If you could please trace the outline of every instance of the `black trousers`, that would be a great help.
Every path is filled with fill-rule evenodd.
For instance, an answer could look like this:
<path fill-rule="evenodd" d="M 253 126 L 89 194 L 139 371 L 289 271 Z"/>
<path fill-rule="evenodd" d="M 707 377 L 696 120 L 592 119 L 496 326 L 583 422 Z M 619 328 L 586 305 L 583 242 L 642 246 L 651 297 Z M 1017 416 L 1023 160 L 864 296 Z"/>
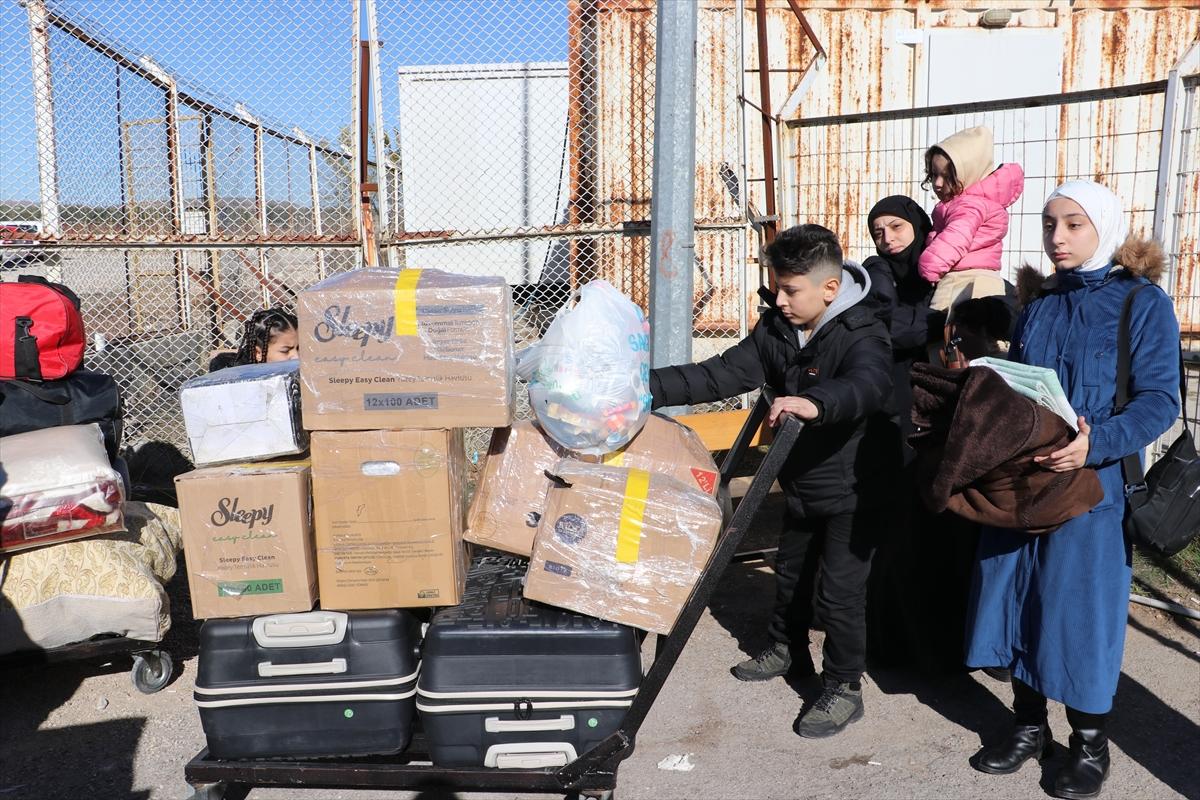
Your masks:
<path fill-rule="evenodd" d="M 861 509 L 854 512 L 824 517 L 786 517 L 780 537 L 776 566 L 776 599 L 768 630 L 769 638 L 776 643 L 807 645 L 814 613 L 818 616 L 826 633 L 822 669 L 825 676 L 840 682 L 858 682 L 865 668 L 866 638 L 866 595 L 872 555 L 885 519 L 885 512 L 880 509 Z"/>

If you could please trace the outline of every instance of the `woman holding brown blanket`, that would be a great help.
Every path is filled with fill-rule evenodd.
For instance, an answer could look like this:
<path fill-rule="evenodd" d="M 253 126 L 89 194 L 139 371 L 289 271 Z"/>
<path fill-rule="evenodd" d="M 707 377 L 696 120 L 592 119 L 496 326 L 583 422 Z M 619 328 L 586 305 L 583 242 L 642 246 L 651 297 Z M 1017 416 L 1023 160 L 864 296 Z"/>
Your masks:
<path fill-rule="evenodd" d="M 1039 459 L 1042 467 L 1055 471 L 1095 469 L 1105 496 L 1093 509 L 1041 537 L 1022 530 L 984 528 L 969 607 L 968 666 L 1008 665 L 1013 675 L 1015 726 L 1003 742 L 980 751 L 971 763 L 981 771 L 996 774 L 1014 773 L 1029 758 L 1041 759 L 1050 754 L 1051 735 L 1047 722 L 1047 697 L 1065 704 L 1071 728 L 1069 756 L 1054 778 L 1054 795 L 1067 798 L 1095 797 L 1100 793 L 1109 765 L 1106 724 L 1121 667 L 1131 575 L 1130 547 L 1122 531 L 1125 502 L 1121 458 L 1144 449 L 1171 426 L 1179 412 L 1179 329 L 1169 297 L 1154 285 L 1136 295 L 1130 312 L 1131 352 L 1130 402 L 1120 414 L 1114 414 L 1117 328 L 1127 294 L 1139 284 L 1150 284 L 1162 270 L 1162 251 L 1150 242 L 1126 238 L 1127 218 L 1119 200 L 1109 189 L 1089 181 L 1070 181 L 1052 192 L 1043 209 L 1043 244 L 1056 269 L 1018 319 L 1009 356 L 1014 361 L 1054 369 L 1079 419 L 1079 433 L 1067 446 Z"/>

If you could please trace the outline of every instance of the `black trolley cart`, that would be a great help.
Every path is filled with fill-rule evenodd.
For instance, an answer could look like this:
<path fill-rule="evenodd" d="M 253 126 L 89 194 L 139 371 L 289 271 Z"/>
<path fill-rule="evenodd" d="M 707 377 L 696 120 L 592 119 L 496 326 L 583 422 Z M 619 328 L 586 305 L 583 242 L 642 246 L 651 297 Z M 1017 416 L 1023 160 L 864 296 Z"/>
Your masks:
<path fill-rule="evenodd" d="M 632 755 L 639 730 L 704 611 L 720 579 L 781 470 L 801 430 L 802 422 L 790 415 L 785 415 L 770 447 L 736 510 L 727 514 L 724 529 L 711 558 L 669 635 L 657 637 L 655 654 L 619 730 L 563 767 L 536 769 L 454 768 L 431 765 L 421 730 L 416 731 L 406 752 L 395 755 L 348 759 L 258 760 L 221 761 L 211 757 L 205 748 L 185 766 L 185 779 L 194 791 L 191 800 L 242 800 L 255 788 L 280 788 L 432 791 L 512 792 L 612 799 L 621 762 Z M 722 494 L 728 498 L 728 483 L 742 462 L 755 433 L 765 419 L 774 396 L 764 389 L 721 467 Z"/>
<path fill-rule="evenodd" d="M 0 671 L 38 665 L 46 665 L 72 661 L 92 661 L 110 659 L 115 656 L 129 654 L 132 658 L 131 680 L 136 689 L 145 694 L 152 694 L 161 690 L 170 682 L 174 669 L 174 664 L 169 652 L 163 649 L 161 643 L 134 639 L 113 635 L 101 635 L 85 641 L 44 650 L 24 650 L 0 657 Z"/>

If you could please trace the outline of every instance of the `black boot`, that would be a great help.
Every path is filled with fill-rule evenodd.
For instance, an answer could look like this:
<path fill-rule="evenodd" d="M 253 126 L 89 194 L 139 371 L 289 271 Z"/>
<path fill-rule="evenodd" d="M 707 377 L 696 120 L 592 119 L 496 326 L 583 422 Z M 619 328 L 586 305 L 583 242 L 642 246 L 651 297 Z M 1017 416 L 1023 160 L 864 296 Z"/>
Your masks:
<path fill-rule="evenodd" d="M 1047 720 L 1046 698 L 1027 685 L 1014 678 L 1012 682 L 1014 693 L 1015 726 L 1004 741 L 980 750 L 971 765 L 979 771 L 991 774 L 1009 774 L 1017 771 L 1028 759 L 1033 758 L 1040 762 L 1051 754 L 1053 743 Z"/>
<path fill-rule="evenodd" d="M 1096 797 L 1100 794 L 1110 766 L 1108 743 L 1105 727 L 1106 715 L 1087 714 L 1068 708 L 1067 715 L 1072 727 L 1072 733 L 1069 739 L 1069 757 L 1056 777 L 1053 794 L 1057 797 L 1073 800 Z"/>

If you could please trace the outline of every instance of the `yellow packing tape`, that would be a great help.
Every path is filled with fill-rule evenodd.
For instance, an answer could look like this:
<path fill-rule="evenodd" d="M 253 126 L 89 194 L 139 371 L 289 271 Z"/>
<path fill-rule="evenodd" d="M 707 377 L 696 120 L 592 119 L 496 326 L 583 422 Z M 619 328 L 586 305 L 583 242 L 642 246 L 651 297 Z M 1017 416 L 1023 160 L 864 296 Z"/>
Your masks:
<path fill-rule="evenodd" d="M 614 466 L 618 467 L 623 466 L 625 451 L 622 449 L 611 453 L 605 454 L 602 458 L 601 462 L 603 465 Z"/>
<path fill-rule="evenodd" d="M 404 269 L 399 272 L 394 288 L 395 336 L 416 336 L 418 332 L 417 325 L 417 311 L 416 290 L 421 274 L 421 269 Z"/>
<path fill-rule="evenodd" d="M 616 549 L 616 559 L 618 563 L 636 563 L 638 559 L 650 478 L 648 470 L 630 469 L 625 488 L 624 499 L 621 510 Z"/>

